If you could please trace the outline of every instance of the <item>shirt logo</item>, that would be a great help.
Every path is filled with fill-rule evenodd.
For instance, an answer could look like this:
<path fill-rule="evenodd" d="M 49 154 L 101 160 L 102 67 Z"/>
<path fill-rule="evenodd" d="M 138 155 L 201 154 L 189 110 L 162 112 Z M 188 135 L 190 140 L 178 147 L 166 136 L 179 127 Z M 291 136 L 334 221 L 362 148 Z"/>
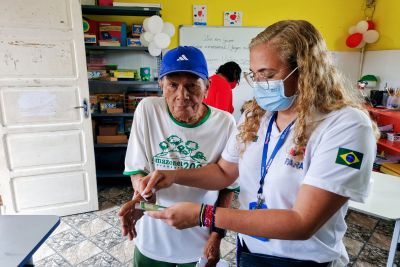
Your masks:
<path fill-rule="evenodd" d="M 161 150 L 161 152 L 153 156 L 153 163 L 157 166 L 168 168 L 187 168 L 198 168 L 207 163 L 207 159 L 202 151 L 198 151 L 200 145 L 193 141 L 189 140 L 185 142 L 181 138 L 176 135 L 171 135 L 163 141 L 159 143 L 159 147 Z"/>
<path fill-rule="evenodd" d="M 339 148 L 335 163 L 349 167 L 357 169 L 360 169 L 363 157 L 363 154 L 359 152 L 351 150 L 344 148 Z"/>
<path fill-rule="evenodd" d="M 183 54 L 179 57 L 178 58 L 176 61 L 188 61 L 189 59 Z"/>

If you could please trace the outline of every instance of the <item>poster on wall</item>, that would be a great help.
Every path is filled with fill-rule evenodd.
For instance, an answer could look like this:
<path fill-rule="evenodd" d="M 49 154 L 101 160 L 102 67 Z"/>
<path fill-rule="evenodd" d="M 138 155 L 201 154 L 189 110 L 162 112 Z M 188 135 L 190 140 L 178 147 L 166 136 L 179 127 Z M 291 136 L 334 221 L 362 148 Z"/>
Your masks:
<path fill-rule="evenodd" d="M 203 26 L 207 25 L 207 6 L 205 5 L 193 5 L 193 24 L 196 25 L 203 25 Z"/>
<path fill-rule="evenodd" d="M 225 11 L 224 14 L 224 26 L 242 26 L 242 12 L 240 11 Z"/>

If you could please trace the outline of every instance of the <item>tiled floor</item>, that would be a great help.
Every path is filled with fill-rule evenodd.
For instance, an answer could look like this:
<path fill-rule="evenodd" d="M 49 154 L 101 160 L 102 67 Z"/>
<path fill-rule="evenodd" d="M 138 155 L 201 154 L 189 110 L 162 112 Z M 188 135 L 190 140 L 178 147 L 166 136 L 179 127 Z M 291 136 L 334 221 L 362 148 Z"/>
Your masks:
<path fill-rule="evenodd" d="M 113 266 L 130 266 L 133 254 L 134 242 L 122 237 L 117 215 L 120 205 L 131 198 L 132 192 L 130 185 L 114 185 L 98 185 L 100 210 L 94 212 L 63 217 L 60 225 L 35 254 L 33 258 L 35 266 Z M 381 220 L 355 212 L 350 212 L 347 216 L 348 230 L 344 239 L 351 261 L 350 266 L 386 266 L 386 261 L 390 245 L 393 228 L 393 223 Z M 235 267 L 235 233 L 228 233 L 227 237 L 222 241 L 221 250 L 222 256 Z M 397 253 L 396 262 L 400 267 L 400 253 Z"/>

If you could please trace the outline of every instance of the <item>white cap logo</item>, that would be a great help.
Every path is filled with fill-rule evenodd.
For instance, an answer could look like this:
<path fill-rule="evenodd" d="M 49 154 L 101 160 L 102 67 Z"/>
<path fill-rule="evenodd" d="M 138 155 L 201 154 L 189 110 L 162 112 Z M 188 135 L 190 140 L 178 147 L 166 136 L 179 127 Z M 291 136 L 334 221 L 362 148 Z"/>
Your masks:
<path fill-rule="evenodd" d="M 188 61 L 189 59 L 183 54 L 179 57 L 178 58 L 176 61 Z"/>

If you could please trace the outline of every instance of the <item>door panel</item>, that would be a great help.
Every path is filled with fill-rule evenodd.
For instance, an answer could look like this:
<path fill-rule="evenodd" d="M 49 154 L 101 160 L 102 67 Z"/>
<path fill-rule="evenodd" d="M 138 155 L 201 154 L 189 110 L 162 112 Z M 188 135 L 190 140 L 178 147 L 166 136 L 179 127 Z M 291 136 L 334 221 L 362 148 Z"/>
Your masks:
<path fill-rule="evenodd" d="M 50 122 L 53 123 L 79 123 L 82 118 L 82 114 L 80 110 L 73 107 L 80 106 L 78 88 L 64 87 L 27 87 L 11 88 L 9 87 L 0 89 L 0 104 L 2 109 L 3 125 L 9 127 L 21 125 L 42 125 Z"/>
<path fill-rule="evenodd" d="M 63 77 L 76 77 L 73 42 L 67 40 L 61 41 L 49 41 L 41 39 L 2 39 L 0 42 L 0 51 L 5 54 L 1 65 L 0 66 L 0 78 L 17 78 L 19 77 L 24 78 L 31 77 L 40 78 Z"/>
<path fill-rule="evenodd" d="M 20 169 L 55 167 L 61 167 L 67 165 L 77 165 L 85 163 L 85 158 L 84 142 L 82 132 L 78 131 L 61 131 L 59 132 L 45 132 L 29 134 L 15 134 L 6 136 L 6 156 L 9 160 L 10 171 L 14 171 Z"/>
<path fill-rule="evenodd" d="M 36 211 L 42 210 L 43 214 L 47 210 L 56 209 L 63 205 L 72 206 L 75 204 L 79 205 L 88 201 L 87 188 L 88 180 L 87 174 L 82 172 L 74 172 L 70 173 L 58 174 L 22 177 L 14 179 L 13 180 L 11 187 L 15 194 L 15 210 L 18 212 L 30 213 Z M 47 194 L 50 189 L 53 193 L 51 194 Z"/>
<path fill-rule="evenodd" d="M 46 0 L 2 0 L 1 3 L 2 16 L 0 16 L 0 25 L 12 28 L 24 28 L 22 27 L 45 29 L 72 29 L 69 2 L 71 1 L 63 0 L 54 0 L 50 1 Z"/>
<path fill-rule="evenodd" d="M 2 196 L 6 214 L 52 214 L 65 215 L 98 209 L 97 191 L 91 118 L 83 116 L 82 104 L 85 99 L 89 99 L 84 42 L 83 37 L 81 8 L 79 0 L 2 0 L 0 6 L 2 13 L 0 20 L 0 55 L 0 84 L 0 192 Z"/>

